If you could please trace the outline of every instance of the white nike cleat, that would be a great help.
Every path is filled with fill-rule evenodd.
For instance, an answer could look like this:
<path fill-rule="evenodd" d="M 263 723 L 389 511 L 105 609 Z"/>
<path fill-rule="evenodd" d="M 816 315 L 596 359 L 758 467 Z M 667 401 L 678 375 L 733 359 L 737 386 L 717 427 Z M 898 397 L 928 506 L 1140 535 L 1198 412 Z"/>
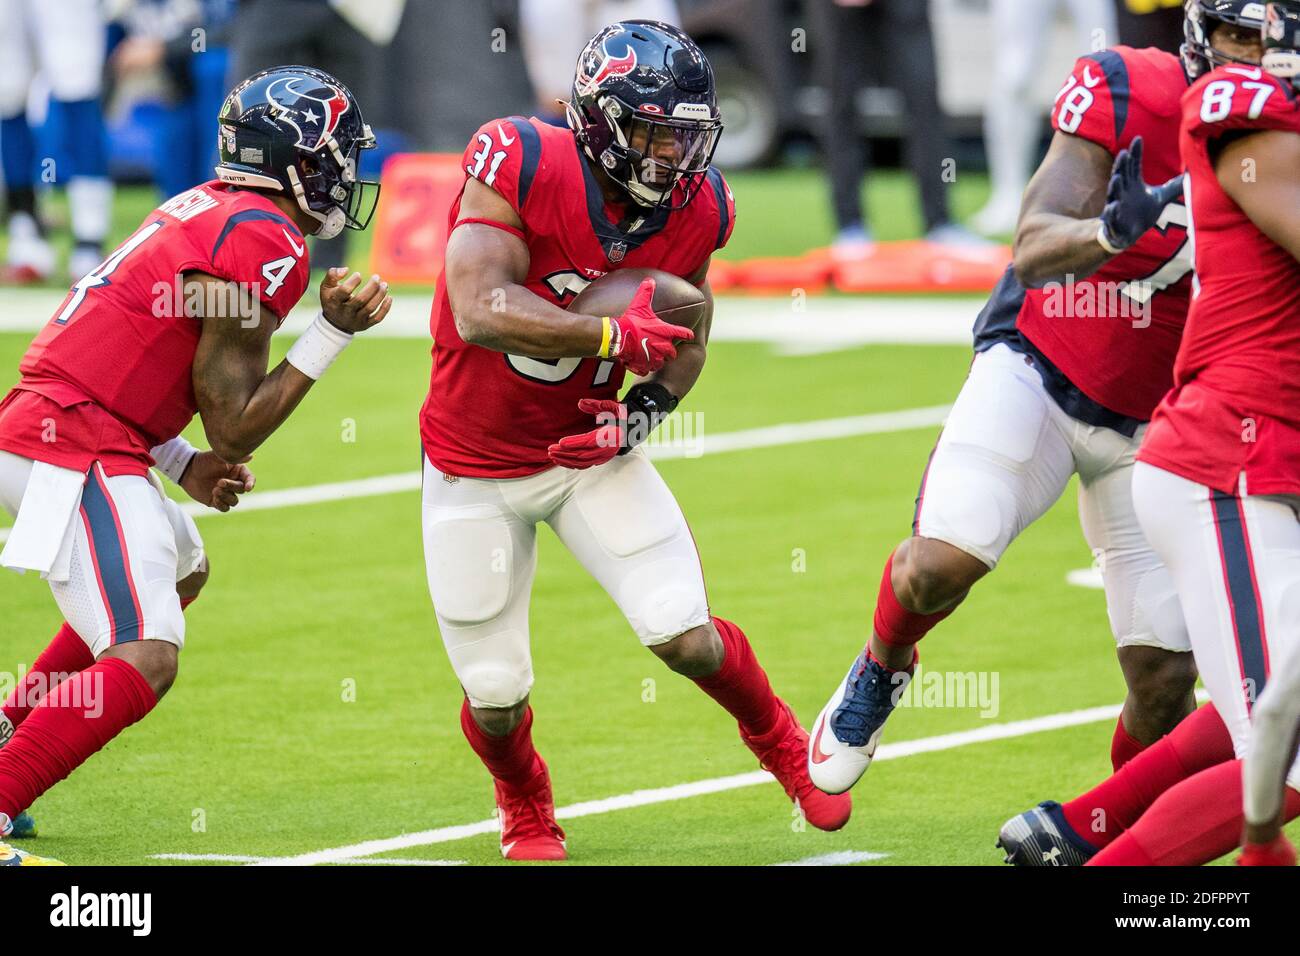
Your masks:
<path fill-rule="evenodd" d="M 859 656 L 818 717 L 809 738 L 808 769 L 813 783 L 825 793 L 836 794 L 849 790 L 862 776 L 871 764 L 882 735 L 885 721 L 897 702 L 898 695 L 911 679 L 911 671 L 891 671 L 870 658 L 865 650 Z"/>

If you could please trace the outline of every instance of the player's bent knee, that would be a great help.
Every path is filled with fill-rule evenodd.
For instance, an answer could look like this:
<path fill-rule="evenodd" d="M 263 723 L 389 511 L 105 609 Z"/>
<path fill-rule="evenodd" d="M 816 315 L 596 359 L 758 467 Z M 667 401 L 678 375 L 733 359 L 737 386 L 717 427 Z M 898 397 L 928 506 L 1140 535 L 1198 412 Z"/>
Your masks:
<path fill-rule="evenodd" d="M 651 645 L 652 652 L 674 672 L 693 678 L 706 676 L 716 673 L 721 667 L 725 659 L 725 648 L 711 622 L 693 628 L 661 644 Z"/>
<path fill-rule="evenodd" d="M 1197 669 L 1191 652 L 1177 652 L 1154 647 L 1125 647 L 1120 650 L 1122 668 L 1128 685 L 1131 704 L 1141 716 L 1166 728 L 1170 728 L 1185 715 L 1192 703 L 1191 698 L 1197 676 Z"/>
<path fill-rule="evenodd" d="M 892 582 L 896 593 L 904 605 L 916 613 L 925 614 L 935 613 L 948 607 L 963 596 L 990 569 L 981 560 L 944 541 L 916 536 L 904 544 L 894 556 Z"/>
<path fill-rule="evenodd" d="M 527 711 L 528 702 L 526 697 L 511 707 L 501 708 L 491 708 L 475 706 L 471 701 L 472 719 L 485 734 L 495 737 L 503 737 L 509 734 L 519 725 Z"/>
<path fill-rule="evenodd" d="M 136 669 L 150 686 L 158 700 L 162 698 L 174 684 L 178 674 L 178 649 L 176 645 L 164 640 L 147 639 L 112 646 L 100 656 L 121 659 Z"/>
<path fill-rule="evenodd" d="M 501 710 L 515 707 L 527 698 L 532 686 L 532 673 L 528 668 L 511 667 L 493 662 L 482 662 L 457 669 L 457 676 L 472 707 L 476 709 Z"/>

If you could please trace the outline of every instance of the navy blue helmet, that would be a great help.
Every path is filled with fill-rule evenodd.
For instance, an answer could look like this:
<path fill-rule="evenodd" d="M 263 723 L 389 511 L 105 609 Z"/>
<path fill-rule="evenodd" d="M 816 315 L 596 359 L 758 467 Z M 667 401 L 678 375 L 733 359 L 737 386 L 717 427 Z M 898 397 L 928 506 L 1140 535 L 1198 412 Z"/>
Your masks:
<path fill-rule="evenodd" d="M 308 66 L 283 66 L 260 72 L 242 82 L 229 94 L 219 114 L 218 144 L 220 161 L 215 171 L 222 182 L 281 193 L 294 198 L 301 210 L 321 223 L 314 235 L 331 239 L 345 228 L 364 229 L 369 223 L 378 200 L 379 183 L 358 180 L 357 169 L 361 150 L 374 148 L 375 138 L 350 90 L 330 74 Z"/>
<path fill-rule="evenodd" d="M 1247 0 L 1185 0 L 1184 32 L 1185 41 L 1181 49 L 1181 58 L 1189 77 L 1194 80 L 1220 66 L 1234 62 L 1245 62 L 1213 48 L 1211 37 L 1216 27 L 1221 23 L 1258 30 L 1263 27 L 1266 3 Z"/>
<path fill-rule="evenodd" d="M 571 100 L 566 106 L 567 120 L 585 154 L 641 206 L 682 208 L 698 193 L 707 173 L 722 129 L 712 68 L 698 46 L 680 29 L 658 21 L 631 20 L 612 24 L 595 35 L 579 55 Z"/>
<path fill-rule="evenodd" d="M 1300 2 L 1296 0 L 1274 1 L 1267 4 L 1266 22 L 1264 29 L 1264 48 L 1263 67 L 1267 72 L 1284 79 L 1289 79 L 1296 88 L 1300 90 Z"/>

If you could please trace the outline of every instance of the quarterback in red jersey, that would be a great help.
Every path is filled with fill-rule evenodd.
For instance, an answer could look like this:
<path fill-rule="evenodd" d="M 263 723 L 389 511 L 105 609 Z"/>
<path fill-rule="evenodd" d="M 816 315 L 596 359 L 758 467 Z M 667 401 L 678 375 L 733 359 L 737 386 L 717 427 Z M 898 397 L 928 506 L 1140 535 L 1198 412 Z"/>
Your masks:
<path fill-rule="evenodd" d="M 1177 145 L 1180 99 L 1189 84 L 1183 63 L 1171 53 L 1120 47 L 1082 57 L 1055 99 L 1051 148 L 1027 190 L 1015 242 L 1014 262 L 975 324 L 975 360 L 923 475 L 910 537 L 886 560 L 869 641 L 814 724 L 809 760 L 813 781 L 831 793 L 848 789 L 865 773 L 901 686 L 911 679 L 920 639 L 958 607 L 973 586 L 993 569 L 1013 540 L 1060 498 L 1074 473 L 1078 475 L 1080 521 L 1104 581 L 1108 615 L 1129 692 L 1112 739 L 1111 758 L 1116 768 L 1169 731 L 1194 707 L 1195 668 L 1183 614 L 1169 573 L 1142 535 L 1129 490 L 1135 455 L 1157 403 L 1168 389 L 1191 292 L 1190 242 Z M 1232 0 L 1190 5 L 1209 30 L 1228 41 L 1240 30 L 1257 46 L 1260 5 Z"/>
<path fill-rule="evenodd" d="M 733 197 L 710 160 L 721 128 L 711 68 L 695 43 L 678 29 L 656 21 L 627 21 L 604 28 L 581 51 L 565 129 L 518 117 L 486 122 L 465 151 L 466 184 L 451 213 L 445 273 L 434 304 L 432 385 L 420 419 L 425 459 L 423 523 L 429 586 L 446 652 L 464 690 L 461 729 L 493 777 L 502 823 L 501 852 L 511 860 L 562 860 L 567 855 L 546 765 L 533 746 L 528 606 L 536 560 L 536 525 L 545 521 L 621 609 L 639 640 L 675 671 L 689 677 L 737 719 L 743 739 L 817 828 L 836 829 L 849 819 L 850 800 L 817 792 L 803 767 L 807 733 L 771 688 L 741 628 L 710 613 L 698 553 L 680 508 L 636 439 L 688 394 L 704 366 L 708 318 L 696 332 L 664 323 L 652 312 L 649 280 L 620 317 L 585 315 L 564 308 L 589 282 L 617 268 L 650 267 L 686 278 L 703 290 L 711 313 L 707 277 L 711 254 L 728 240 L 734 221 Z M 625 371 L 645 377 L 618 400 Z"/>
<path fill-rule="evenodd" d="M 205 505 L 228 511 L 254 481 L 243 462 L 279 427 L 355 334 L 381 321 L 392 306 L 384 282 L 330 272 L 321 285 L 322 313 L 274 370 L 266 372 L 271 335 L 302 296 L 310 276 L 304 234 L 331 237 L 345 227 L 364 228 L 372 214 L 378 186 L 356 180 L 356 162 L 375 141 L 350 92 L 332 76 L 308 67 L 282 67 L 256 74 L 230 92 L 219 117 L 219 176 L 160 205 L 122 245 L 74 286 L 21 360 L 21 379 L 0 405 L 0 505 L 17 517 L 0 562 L 15 571 L 35 570 L 47 579 L 67 623 L 0 709 L 0 838 L 32 801 L 124 729 L 147 714 L 172 684 L 185 634 L 184 608 L 209 576 L 207 558 L 193 521 L 162 493 L 153 465 Z M 213 450 L 198 452 L 179 435 L 197 412 Z"/>
<path fill-rule="evenodd" d="M 1263 36 L 1250 52 L 1200 43 L 1189 31 L 1189 45 L 1203 48 L 1203 73 L 1183 98 L 1181 142 L 1194 237 L 1197 288 L 1176 365 L 1174 387 L 1157 408 L 1134 467 L 1133 498 L 1143 531 L 1173 576 L 1186 616 L 1195 659 L 1212 701 L 1103 784 L 1064 805 L 1044 805 L 1010 822 L 1013 861 L 1034 864 L 1043 851 L 1098 865 L 1191 865 L 1211 862 L 1236 846 L 1243 828 L 1243 764 L 1260 713 L 1271 714 L 1273 741 L 1260 775 L 1274 780 L 1271 794 L 1250 793 L 1247 862 L 1294 862 L 1294 855 L 1280 840 L 1280 823 L 1300 814 L 1300 763 L 1295 756 L 1293 707 L 1274 698 L 1272 674 L 1300 657 L 1296 620 L 1300 587 L 1300 331 L 1294 317 L 1300 292 L 1300 99 L 1300 2 L 1262 4 Z"/>

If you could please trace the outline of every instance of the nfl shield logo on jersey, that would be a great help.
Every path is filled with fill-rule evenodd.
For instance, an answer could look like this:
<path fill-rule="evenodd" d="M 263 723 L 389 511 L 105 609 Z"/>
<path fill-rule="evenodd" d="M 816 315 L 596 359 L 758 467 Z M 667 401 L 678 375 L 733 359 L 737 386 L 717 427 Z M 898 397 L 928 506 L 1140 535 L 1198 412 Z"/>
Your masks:
<path fill-rule="evenodd" d="M 611 244 L 608 250 L 607 254 L 609 261 L 617 263 L 623 260 L 627 250 L 627 246 L 626 242 L 620 240 Z"/>

